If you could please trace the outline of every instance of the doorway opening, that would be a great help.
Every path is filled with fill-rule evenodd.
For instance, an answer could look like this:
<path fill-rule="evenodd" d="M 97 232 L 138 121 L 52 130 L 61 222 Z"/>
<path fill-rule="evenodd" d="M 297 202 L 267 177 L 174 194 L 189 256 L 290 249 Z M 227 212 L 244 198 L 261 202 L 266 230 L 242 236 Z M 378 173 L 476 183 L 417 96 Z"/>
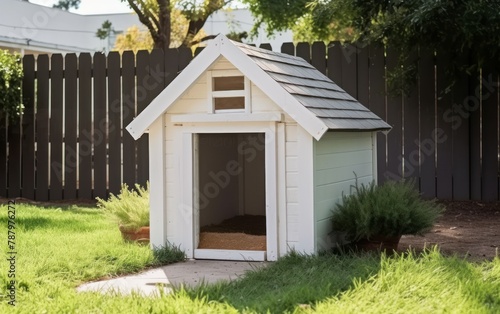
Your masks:
<path fill-rule="evenodd" d="M 195 249 L 231 250 L 250 251 L 266 251 L 266 205 L 265 166 L 265 133 L 204 133 L 195 135 L 194 148 L 195 202 L 197 209 L 195 217 Z"/>

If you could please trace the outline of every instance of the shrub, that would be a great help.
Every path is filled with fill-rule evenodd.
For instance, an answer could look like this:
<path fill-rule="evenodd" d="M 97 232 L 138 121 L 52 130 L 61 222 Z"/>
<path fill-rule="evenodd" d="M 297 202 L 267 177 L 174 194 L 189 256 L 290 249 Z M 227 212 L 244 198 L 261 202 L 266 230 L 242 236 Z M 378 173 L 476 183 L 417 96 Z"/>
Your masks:
<path fill-rule="evenodd" d="M 21 89 L 23 74 L 21 61 L 21 57 L 18 53 L 13 54 L 6 50 L 0 50 L 0 119 L 4 119 L 6 115 L 12 120 L 18 118 L 21 113 L 23 108 L 21 98 Z"/>
<path fill-rule="evenodd" d="M 112 193 L 107 201 L 97 197 L 98 206 L 105 209 L 111 218 L 124 228 L 130 230 L 136 230 L 145 226 L 149 226 L 149 182 L 146 188 L 141 187 L 140 185 L 136 184 L 134 189 L 129 190 L 127 185 L 123 184 L 119 195 L 117 196 L 113 195 Z"/>
<path fill-rule="evenodd" d="M 355 187 L 356 193 L 342 197 L 342 204 L 337 204 L 332 217 L 333 230 L 345 233 L 347 240 L 354 241 L 364 238 L 369 239 L 374 236 L 421 235 L 431 228 L 442 210 L 440 206 L 433 201 L 422 200 L 412 181 L 403 182 L 387 182 L 382 185 L 377 185 L 373 182 L 368 185 L 356 183 Z"/>

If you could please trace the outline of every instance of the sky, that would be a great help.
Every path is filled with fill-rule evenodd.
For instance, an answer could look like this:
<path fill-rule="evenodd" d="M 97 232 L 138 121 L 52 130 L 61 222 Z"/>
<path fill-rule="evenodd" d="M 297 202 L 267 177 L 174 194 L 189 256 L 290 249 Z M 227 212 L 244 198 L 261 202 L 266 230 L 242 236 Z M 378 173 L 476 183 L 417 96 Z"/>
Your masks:
<path fill-rule="evenodd" d="M 121 2 L 120 0 L 82 0 L 78 10 L 72 9 L 69 11 L 74 13 L 83 14 L 96 14 L 117 13 L 121 13 L 132 12 L 132 11 L 125 2 Z M 52 5 L 58 2 L 57 0 L 29 0 L 29 2 L 36 4 L 52 7 Z"/>

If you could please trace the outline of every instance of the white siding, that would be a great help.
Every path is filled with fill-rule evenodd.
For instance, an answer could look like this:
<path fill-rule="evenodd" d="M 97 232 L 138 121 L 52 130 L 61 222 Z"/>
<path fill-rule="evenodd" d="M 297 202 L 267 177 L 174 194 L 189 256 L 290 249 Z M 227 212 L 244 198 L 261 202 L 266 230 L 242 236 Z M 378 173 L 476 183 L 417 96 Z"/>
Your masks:
<path fill-rule="evenodd" d="M 206 80 L 206 76 L 204 73 L 190 88 L 186 90 L 177 102 L 170 108 L 169 108 L 168 112 L 173 114 L 184 113 L 207 113 L 209 108 L 208 92 L 207 87 Z"/>
<path fill-rule="evenodd" d="M 252 112 L 282 112 L 282 111 L 267 95 L 263 93 L 261 89 L 259 88 L 252 82 L 251 85 L 251 92 L 252 108 Z"/>
<path fill-rule="evenodd" d="M 285 161 L 286 183 L 286 201 L 287 215 L 286 219 L 287 223 L 287 231 L 286 235 L 287 239 L 287 247 L 293 248 L 297 247 L 299 241 L 300 221 L 299 216 L 298 193 L 298 183 L 296 178 L 298 177 L 297 129 L 298 128 L 297 124 L 289 124 L 287 123 L 285 127 Z"/>
<path fill-rule="evenodd" d="M 210 70 L 237 70 L 225 57 L 221 56 L 222 57 L 219 57 L 209 69 Z"/>
<path fill-rule="evenodd" d="M 372 133 L 364 132 L 327 132 L 320 141 L 315 141 L 314 150 L 314 195 L 316 246 L 318 251 L 329 249 L 335 244 L 328 234 L 332 231 L 331 226 L 331 213 L 337 203 L 341 201 L 343 193 L 347 195 L 352 193 L 352 188 L 358 178 L 358 184 L 365 183 L 370 183 L 374 178 L 372 142 Z"/>

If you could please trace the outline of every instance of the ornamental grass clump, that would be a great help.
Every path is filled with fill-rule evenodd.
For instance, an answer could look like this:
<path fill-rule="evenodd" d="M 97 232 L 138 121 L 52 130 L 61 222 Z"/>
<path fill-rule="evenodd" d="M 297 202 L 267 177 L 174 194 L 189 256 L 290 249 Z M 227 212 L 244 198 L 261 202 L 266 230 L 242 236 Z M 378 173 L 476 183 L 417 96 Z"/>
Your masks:
<path fill-rule="evenodd" d="M 412 181 L 398 182 L 390 181 L 378 186 L 373 182 L 367 185 L 355 183 L 355 193 L 348 195 L 343 195 L 341 204 L 337 204 L 332 217 L 333 230 L 344 233 L 347 241 L 357 241 L 361 239 L 368 239 L 381 236 L 388 237 L 395 237 L 403 235 L 421 235 L 432 228 L 442 209 L 435 201 L 425 200 L 421 198 Z"/>
<path fill-rule="evenodd" d="M 140 229 L 138 228 L 149 226 L 149 184 L 148 182 L 146 189 L 137 184 L 135 185 L 135 189 L 129 189 L 127 185 L 123 184 L 119 195 L 116 196 L 111 193 L 109 198 L 107 201 L 97 197 L 98 207 L 104 208 L 112 219 L 118 223 L 122 229 L 134 231 Z"/>

